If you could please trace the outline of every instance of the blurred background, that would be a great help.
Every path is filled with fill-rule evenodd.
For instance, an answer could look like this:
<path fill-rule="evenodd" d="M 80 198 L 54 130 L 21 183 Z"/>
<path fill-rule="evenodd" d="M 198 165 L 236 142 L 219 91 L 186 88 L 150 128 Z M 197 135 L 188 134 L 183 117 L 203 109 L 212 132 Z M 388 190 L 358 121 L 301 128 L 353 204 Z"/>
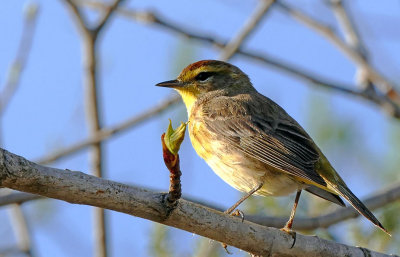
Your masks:
<path fill-rule="evenodd" d="M 44 1 L 4 0 L 0 9 L 0 143 L 2 148 L 31 160 L 58 168 L 97 173 L 108 179 L 158 191 L 168 191 L 169 176 L 162 159 L 160 137 L 171 118 L 174 125 L 187 120 L 186 109 L 174 91 L 153 86 L 158 82 L 174 79 L 187 64 L 204 59 L 226 59 L 248 74 L 257 90 L 277 102 L 307 130 L 355 194 L 362 200 L 390 188 L 399 187 L 400 145 L 398 86 L 400 82 L 400 2 L 395 0 L 383 1 L 364 0 L 350 1 L 254 1 L 223 0 L 187 1 L 126 0 L 112 7 L 114 1 Z M 0 256 L 228 256 L 219 244 L 190 233 L 117 212 L 105 211 L 106 250 L 94 235 L 100 230 L 93 222 L 94 217 L 101 221 L 101 214 L 93 215 L 93 208 L 49 199 L 22 200 L 19 204 L 6 205 L 1 199 L 17 192 L 0 189 Z M 373 211 L 394 237 L 389 238 L 363 218 L 350 219 L 324 228 L 300 232 L 388 253 L 400 254 L 400 200 L 384 201 Z M 238 200 L 242 194 L 220 180 L 194 151 L 187 136 L 180 150 L 183 196 L 226 209 Z M 288 218 L 295 195 L 278 198 L 252 197 L 239 208 L 247 215 L 258 214 Z M 300 201 L 297 217 L 314 217 L 338 210 L 337 206 L 305 193 Z M 229 247 L 234 256 L 248 256 L 245 252 Z"/>

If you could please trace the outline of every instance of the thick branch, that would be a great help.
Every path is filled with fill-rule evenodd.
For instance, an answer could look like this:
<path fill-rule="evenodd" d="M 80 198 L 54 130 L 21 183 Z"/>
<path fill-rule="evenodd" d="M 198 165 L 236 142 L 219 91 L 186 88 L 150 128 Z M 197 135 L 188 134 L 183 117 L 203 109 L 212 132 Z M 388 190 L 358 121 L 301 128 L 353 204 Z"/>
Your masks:
<path fill-rule="evenodd" d="M 322 239 L 315 236 L 306 236 L 298 233 L 295 246 L 291 249 L 292 238 L 286 233 L 274 228 L 264 227 L 247 221 L 243 222 L 239 219 L 180 198 L 178 205 L 172 212 L 168 212 L 164 202 L 165 194 L 146 190 L 88 175 L 81 172 L 56 169 L 35 164 L 21 157 L 0 149 L 0 185 L 17 190 L 33 193 L 73 203 L 90 205 L 109 209 L 147 219 L 194 233 L 228 244 L 260 256 L 322 256 L 358 256 L 363 257 L 366 250 L 370 256 L 389 256 L 384 254 L 374 252 L 363 248 L 353 247 Z"/>
<path fill-rule="evenodd" d="M 345 208 L 339 208 L 329 213 L 319 216 L 309 218 L 296 216 L 294 224 L 294 228 L 298 230 L 313 230 L 321 227 L 325 228 L 348 219 L 359 217 L 359 213 L 355 211 L 353 207 L 348 206 Z M 376 193 L 369 197 L 362 200 L 363 203 L 371 210 L 375 210 L 382 207 L 399 200 L 400 198 L 400 184 L 395 184 L 391 186 L 388 186 L 385 190 Z M 22 203 L 33 200 L 44 199 L 42 196 L 21 192 L 12 192 L 12 193 L 0 196 L 0 206 L 3 206 L 15 203 Z M 287 217 L 277 217 L 262 215 L 246 215 L 244 219 L 258 224 L 266 226 L 279 228 L 283 227 L 287 220 Z M 188 199 L 191 201 L 216 210 L 222 211 L 225 209 L 220 207 L 211 205 L 207 203 L 199 201 L 198 199 Z M 151 191 L 151 189 L 147 189 L 146 190 Z"/>

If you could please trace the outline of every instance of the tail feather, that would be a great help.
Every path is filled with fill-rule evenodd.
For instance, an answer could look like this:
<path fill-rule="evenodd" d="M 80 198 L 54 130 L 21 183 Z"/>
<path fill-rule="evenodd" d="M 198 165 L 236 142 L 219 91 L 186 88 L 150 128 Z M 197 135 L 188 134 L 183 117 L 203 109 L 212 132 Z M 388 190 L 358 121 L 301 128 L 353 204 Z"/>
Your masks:
<path fill-rule="evenodd" d="M 305 189 L 305 190 L 311 193 L 324 199 L 332 202 L 344 207 L 345 205 L 342 199 L 337 195 L 333 193 L 327 191 L 315 186 L 311 186 Z"/>
<path fill-rule="evenodd" d="M 335 188 L 337 188 L 339 194 L 344 198 L 361 214 L 369 220 L 375 225 L 381 229 L 386 233 L 391 236 L 391 235 L 383 226 L 379 221 L 365 205 L 344 185 L 339 185 Z"/>

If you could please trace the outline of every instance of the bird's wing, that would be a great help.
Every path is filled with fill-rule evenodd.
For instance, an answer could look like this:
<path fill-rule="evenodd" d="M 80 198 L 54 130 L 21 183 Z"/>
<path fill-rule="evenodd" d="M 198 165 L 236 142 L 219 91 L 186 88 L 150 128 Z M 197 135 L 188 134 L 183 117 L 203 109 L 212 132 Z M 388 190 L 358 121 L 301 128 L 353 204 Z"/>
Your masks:
<path fill-rule="evenodd" d="M 262 108 L 255 110 L 249 104 L 245 105 L 244 109 L 238 111 L 235 106 L 230 106 L 229 102 L 220 101 L 211 105 L 213 109 L 203 108 L 204 113 L 203 120 L 209 130 L 223 137 L 233 145 L 248 155 L 281 171 L 300 178 L 310 184 L 317 184 L 325 188 L 327 183 L 324 180 L 315 170 L 315 164 L 319 158 L 319 154 L 314 145 L 313 141 L 295 121 L 290 118 L 277 122 L 276 118 L 268 117 L 268 113 L 263 113 Z M 276 105 L 283 112 L 285 111 Z"/>

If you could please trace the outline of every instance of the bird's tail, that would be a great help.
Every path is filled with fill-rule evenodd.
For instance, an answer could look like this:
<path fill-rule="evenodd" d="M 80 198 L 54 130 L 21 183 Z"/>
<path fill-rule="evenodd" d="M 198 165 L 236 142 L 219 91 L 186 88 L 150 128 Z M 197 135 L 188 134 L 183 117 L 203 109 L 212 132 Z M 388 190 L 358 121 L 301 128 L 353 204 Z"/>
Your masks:
<path fill-rule="evenodd" d="M 365 205 L 353 194 L 347 186 L 338 184 L 340 185 L 335 186 L 339 194 L 344 198 L 361 214 L 369 220 L 375 225 L 381 229 L 390 236 L 392 235 L 383 227 L 383 226 L 379 221 Z"/>

